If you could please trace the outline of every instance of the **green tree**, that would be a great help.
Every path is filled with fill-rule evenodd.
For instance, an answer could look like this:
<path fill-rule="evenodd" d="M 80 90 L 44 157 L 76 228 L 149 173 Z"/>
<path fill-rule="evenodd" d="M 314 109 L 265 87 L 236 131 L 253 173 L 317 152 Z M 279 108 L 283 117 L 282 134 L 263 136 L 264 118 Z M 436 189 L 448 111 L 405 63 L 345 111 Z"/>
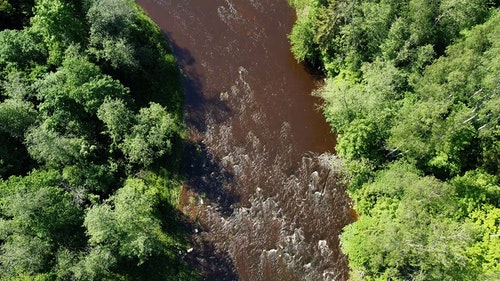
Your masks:
<path fill-rule="evenodd" d="M 2 50 L 0 53 L 0 77 L 4 80 L 10 72 L 14 72 L 28 71 L 34 68 L 34 70 L 44 64 L 46 59 L 47 53 L 46 49 L 35 33 L 28 30 L 5 30 L 0 32 L 0 49 Z"/>
<path fill-rule="evenodd" d="M 327 77 L 326 84 L 314 93 L 325 99 L 324 114 L 333 131 L 338 132 L 337 153 L 342 157 L 350 179 L 348 191 L 360 216 L 358 221 L 346 227 L 342 237 L 342 249 L 349 259 L 353 279 L 380 280 L 494 280 L 499 271 L 498 232 L 499 169 L 500 103 L 498 98 L 500 62 L 498 1 L 475 0 L 471 1 L 453 0 L 432 1 L 422 0 L 394 1 L 375 1 L 295 0 L 290 2 L 297 10 L 298 21 L 290 37 L 293 52 L 299 60 L 321 60 Z"/>
<path fill-rule="evenodd" d="M 389 146 L 396 148 L 404 152 L 406 157 L 413 160 L 422 170 L 442 178 L 450 178 L 478 165 L 487 159 L 482 159 L 480 146 L 492 144 L 492 138 L 486 136 L 490 132 L 494 135 L 494 129 L 489 132 L 488 128 L 495 128 L 499 121 L 491 118 L 500 114 L 497 109 L 498 101 L 494 93 L 500 84 L 497 78 L 491 78 L 491 71 L 498 68 L 498 45 L 495 39 L 498 33 L 499 16 L 497 12 L 486 24 L 476 27 L 461 41 L 449 47 L 447 51 L 448 56 L 440 58 L 425 69 L 422 76 L 416 78 L 414 84 L 415 94 L 408 94 L 403 105 L 397 114 L 398 120 L 391 130 L 391 135 L 388 141 Z M 483 139 L 489 139 L 482 144 Z M 493 162 L 487 166 L 494 166 Z"/>
<path fill-rule="evenodd" d="M 83 138 L 78 136 L 74 137 L 63 136 L 48 126 L 47 123 L 43 123 L 41 126 L 33 127 L 26 133 L 26 143 L 29 153 L 34 159 L 53 167 L 61 167 L 65 165 L 74 164 L 84 160 L 95 148 L 91 145 Z"/>
<path fill-rule="evenodd" d="M 76 270 L 83 280 L 101 280 L 101 278 L 109 278 L 123 274 L 131 273 L 132 268 L 125 268 L 131 263 L 135 267 L 166 254 L 168 244 L 170 240 L 164 231 L 164 227 L 155 210 L 164 198 L 155 186 L 150 186 L 140 179 L 130 179 L 125 182 L 125 186 L 121 188 L 103 204 L 94 206 L 88 210 L 84 224 L 87 229 L 91 251 L 80 263 Z"/>
<path fill-rule="evenodd" d="M 466 217 L 476 211 L 485 208 L 489 206 L 497 208 L 500 207 L 500 187 L 498 184 L 498 180 L 497 176 L 491 175 L 481 170 L 472 170 L 465 173 L 464 175 L 453 178 L 450 182 L 456 189 L 459 196 L 459 203 L 462 210 L 462 215 Z"/>
<path fill-rule="evenodd" d="M 325 100 L 324 113 L 326 119 L 335 132 L 339 134 L 337 150 L 340 156 L 348 160 L 354 160 L 365 158 L 378 164 L 382 163 L 391 156 L 387 150 L 386 140 L 389 136 L 396 109 L 400 106 L 402 97 L 398 92 L 405 88 L 405 76 L 391 63 L 378 60 L 372 63 L 366 63 L 361 69 L 363 83 L 356 83 L 357 79 L 347 75 L 339 75 L 333 79 L 329 79 L 323 88 L 316 92 Z"/>
<path fill-rule="evenodd" d="M 422 177 L 414 174 L 415 169 L 407 167 L 403 164 L 397 163 L 390 166 L 388 170 L 380 172 L 375 181 L 362 187 L 358 194 L 365 201 L 360 207 L 363 214 L 357 222 L 346 227 L 342 235 L 342 248 L 348 257 L 352 269 L 362 273 L 367 279 L 378 280 L 468 280 L 476 276 L 482 271 L 467 254 L 467 249 L 478 240 L 478 230 L 472 224 L 459 222 L 452 219 L 456 209 L 455 194 L 451 186 L 430 177 Z"/>
<path fill-rule="evenodd" d="M 5 30 L 0 26 L 0 100 L 0 280 L 191 280 L 195 279 L 186 264 L 178 260 L 176 243 L 183 244 L 181 231 L 176 225 L 179 218 L 173 205 L 177 205 L 179 186 L 171 181 L 177 174 L 178 158 L 172 152 L 181 136 L 182 96 L 177 65 L 160 30 L 132 0 L 110 1 L 35 0 L 33 13 L 27 13 L 13 22 L 19 30 Z M 33 6 L 33 1 L 0 1 L 0 25 L 5 11 L 10 21 L 21 12 L 18 7 Z M 157 158 L 172 156 L 166 169 L 164 165 L 150 166 Z M 144 176 L 148 180 L 133 179 L 131 174 Z M 149 169 L 164 172 L 153 173 Z"/>
<path fill-rule="evenodd" d="M 0 103 L 0 130 L 10 135 L 15 138 L 22 139 L 25 133 L 30 126 L 35 123 L 37 114 L 34 108 L 33 104 L 22 100 L 11 99 L 7 99 Z"/>
<path fill-rule="evenodd" d="M 103 61 L 115 69 L 120 68 L 137 68 L 138 64 L 135 58 L 135 49 L 130 37 L 130 30 L 133 26 L 135 17 L 137 13 L 129 0 L 102 0 L 98 1 L 89 1 L 89 7 L 86 16 L 90 26 L 89 45 L 88 52 L 94 56 L 99 61 Z"/>
<path fill-rule="evenodd" d="M 31 27 L 33 31 L 42 36 L 43 40 L 49 51 L 49 63 L 56 65 L 61 63 L 64 55 L 65 49 L 71 45 L 85 43 L 85 34 L 87 33 L 83 19 L 81 3 L 76 1 L 64 0 L 36 0 L 34 11 L 34 15 L 31 19 Z"/>
<path fill-rule="evenodd" d="M 492 6 L 492 1 L 484 0 L 474 0 L 470 1 L 460 0 L 440 0 L 439 14 L 435 20 L 439 25 L 440 27 L 438 31 L 444 42 L 440 42 L 441 46 L 449 45 L 452 41 L 450 39 L 450 35 L 457 36 L 461 31 L 466 30 L 483 21 L 487 18 L 490 6 Z"/>
<path fill-rule="evenodd" d="M 105 98 L 126 98 L 128 95 L 128 90 L 119 82 L 106 75 L 102 74 L 99 67 L 91 62 L 84 56 L 79 54 L 77 47 L 72 47 L 67 51 L 62 65 L 57 71 L 46 76 L 40 83 L 38 97 L 43 101 L 40 106 L 41 112 L 45 111 L 50 114 L 56 111 L 65 109 L 74 115 L 78 114 L 78 110 L 69 106 L 81 106 L 84 111 L 89 115 L 95 115 L 100 105 L 104 102 Z"/>
<path fill-rule="evenodd" d="M 59 173 L 53 171 L 35 171 L 25 177 L 13 177 L 6 181 L 0 182 L 0 239 L 1 243 L 0 260 L 0 277 L 4 278 L 25 275 L 33 276 L 37 274 L 50 273 L 57 265 L 55 258 L 58 252 L 77 248 L 84 245 L 83 211 L 73 203 L 73 196 L 67 191 L 62 188 L 64 183 Z"/>
<path fill-rule="evenodd" d="M 104 103 L 102 103 L 97 113 L 98 118 L 105 124 L 106 128 L 105 133 L 111 137 L 112 143 L 113 146 L 117 146 L 124 139 L 133 123 L 134 119 L 133 113 L 126 107 L 125 103 L 121 100 L 116 99 L 112 100 L 108 98 Z"/>
<path fill-rule="evenodd" d="M 136 123 L 132 128 L 130 133 L 126 135 L 121 146 L 122 150 L 130 162 L 139 164 L 146 167 L 152 164 L 157 158 L 167 155 L 171 152 L 173 139 L 179 136 L 180 130 L 178 123 L 172 115 L 163 107 L 156 103 L 151 103 L 148 108 L 142 108 L 136 118 Z"/>
<path fill-rule="evenodd" d="M 317 45 L 314 37 L 313 24 L 315 20 L 316 14 L 319 10 L 316 6 L 310 5 L 312 6 L 297 3 L 295 7 L 300 15 L 293 27 L 291 32 L 288 36 L 291 44 L 291 50 L 296 60 L 300 62 L 306 62 L 314 65 L 315 64 L 320 62 L 320 59 Z"/>
<path fill-rule="evenodd" d="M 482 267 L 483 271 L 478 277 L 482 280 L 496 280 L 500 272 L 500 241 L 499 237 L 500 229 L 500 208 L 488 205 L 480 210 L 474 211 L 471 215 L 472 221 L 481 229 L 482 239 L 468 249 L 468 253 L 476 264 Z"/>

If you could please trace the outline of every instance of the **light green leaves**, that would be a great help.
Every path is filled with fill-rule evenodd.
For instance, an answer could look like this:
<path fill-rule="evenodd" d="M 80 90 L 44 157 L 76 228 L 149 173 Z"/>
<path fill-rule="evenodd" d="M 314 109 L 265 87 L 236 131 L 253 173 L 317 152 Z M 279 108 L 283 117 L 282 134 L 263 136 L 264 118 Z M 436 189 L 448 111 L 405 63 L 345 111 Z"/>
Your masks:
<path fill-rule="evenodd" d="M 162 229 L 162 225 L 160 221 L 155 215 L 154 211 L 159 198 L 157 193 L 140 180 L 137 179 L 133 180 L 128 180 L 123 188 L 119 189 L 116 194 L 109 199 L 107 203 L 97 206 L 92 207 L 87 213 L 84 224 L 90 237 L 89 242 L 93 247 L 107 249 L 115 255 L 132 259 L 138 259 L 139 265 L 154 255 L 164 254 L 164 250 L 166 237 Z"/>
<path fill-rule="evenodd" d="M 50 166 L 61 166 L 73 164 L 84 159 L 93 149 L 83 137 L 72 137 L 64 136 L 52 129 L 46 124 L 46 123 L 39 127 L 34 127 L 29 131 L 27 132 L 26 141 L 30 154 L 33 158 Z"/>
<path fill-rule="evenodd" d="M 375 182 L 364 186 L 355 195 L 359 200 L 358 208 L 362 215 L 357 222 L 345 228 L 342 237 L 342 246 L 349 259 L 352 268 L 365 274 L 369 278 L 382 277 L 397 280 L 454 280 L 474 278 L 480 271 L 466 252 L 479 238 L 479 229 L 471 224 L 454 220 L 453 217 L 457 209 L 455 195 L 452 187 L 431 177 L 422 177 L 416 174 L 414 168 L 407 164 L 394 163 L 387 170 L 380 172 Z"/>
<path fill-rule="evenodd" d="M 85 26 L 78 17 L 78 13 L 80 3 L 64 0 L 37 0 L 34 9 L 35 14 L 31 20 L 32 30 L 41 35 L 49 51 L 49 62 L 56 65 L 60 63 L 63 59 L 65 50 L 71 45 L 84 42 L 84 34 Z"/>
<path fill-rule="evenodd" d="M 25 275 L 30 276 L 50 272 L 55 265 L 53 261 L 58 251 L 67 248 L 81 247 L 83 235 L 82 221 L 83 211 L 73 203 L 71 194 L 60 187 L 62 180 L 58 172 L 52 171 L 40 172 L 36 171 L 25 177 L 13 177 L 6 181 L 0 182 L 0 239 L 2 243 L 0 247 L 0 278 Z"/>
<path fill-rule="evenodd" d="M 290 37 L 295 58 L 315 64 L 320 60 L 327 77 L 325 85 L 314 93 L 325 99 L 324 116 L 338 136 L 336 151 L 344 159 L 350 180 L 348 191 L 360 216 L 358 221 L 346 227 L 342 239 L 343 252 L 347 254 L 353 274 L 351 278 L 359 280 L 496 280 L 499 270 L 498 234 L 499 180 L 497 176 L 500 171 L 500 104 L 499 99 L 500 73 L 500 15 L 497 1 L 475 0 L 471 1 L 453 0 L 431 1 L 420 0 L 398 1 L 311 1 L 290 1 L 297 9 L 298 20 Z"/>
<path fill-rule="evenodd" d="M 178 134 L 179 128 L 174 118 L 168 113 L 166 109 L 160 105 L 152 102 L 148 108 L 142 108 L 136 118 L 136 123 L 132 128 L 130 133 L 126 135 L 122 145 L 122 149 L 132 163 L 137 163 L 146 166 L 152 164 L 154 160 L 169 153 L 171 148 L 171 139 Z"/>
<path fill-rule="evenodd" d="M 32 104 L 28 102 L 21 100 L 12 99 L 8 99 L 0 103 L 0 130 L 8 134 L 13 137 L 21 139 L 24 135 L 24 134 L 31 125 L 35 123 L 36 118 L 37 114 Z"/>

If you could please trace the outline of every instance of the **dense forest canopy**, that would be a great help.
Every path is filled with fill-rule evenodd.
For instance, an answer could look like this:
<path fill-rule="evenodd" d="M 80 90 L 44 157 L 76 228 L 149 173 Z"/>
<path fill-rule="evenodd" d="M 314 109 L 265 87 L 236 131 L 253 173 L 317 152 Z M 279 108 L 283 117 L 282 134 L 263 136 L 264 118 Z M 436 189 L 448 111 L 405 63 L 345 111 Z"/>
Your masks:
<path fill-rule="evenodd" d="M 184 135 L 179 71 L 160 30 L 132 0 L 42 0 L 28 1 L 0 0 L 0 280 L 193 280 L 194 276 L 179 257 L 178 251 L 185 251 L 186 245 L 177 221 L 179 217 L 174 206 L 180 189 L 179 168 L 179 153 Z"/>
<path fill-rule="evenodd" d="M 338 137 L 337 153 L 344 159 L 349 179 L 348 191 L 360 216 L 358 221 L 346 227 L 342 235 L 342 248 L 349 260 L 352 280 L 497 280 L 500 275 L 500 20 L 499 0 L 442 0 L 438 1 L 416 0 L 402 1 L 380 0 L 289 0 L 297 10 L 298 20 L 289 36 L 295 58 L 323 71 L 327 77 L 325 85 L 315 92 L 325 100 L 324 115 Z"/>

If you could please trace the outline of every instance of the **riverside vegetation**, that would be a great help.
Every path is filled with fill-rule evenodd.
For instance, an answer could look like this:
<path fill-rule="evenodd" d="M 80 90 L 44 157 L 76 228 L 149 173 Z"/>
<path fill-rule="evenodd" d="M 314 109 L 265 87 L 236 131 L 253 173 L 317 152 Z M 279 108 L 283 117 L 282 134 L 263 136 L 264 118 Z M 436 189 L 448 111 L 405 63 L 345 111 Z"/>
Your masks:
<path fill-rule="evenodd" d="M 180 216 L 175 207 L 180 193 L 179 161 L 184 131 L 182 120 L 182 94 L 179 71 L 161 32 L 132 0 L 34 0 L 28 1 L 0 0 L 0 267 L 0 280 L 193 280 L 197 278 L 179 256 L 188 246 L 179 222 Z"/>
<path fill-rule="evenodd" d="M 500 275 L 500 47 L 500 2 L 491 0 L 405 0 L 289 0 L 299 16 L 289 37 L 295 58 L 321 70 L 326 74 L 325 84 L 314 93 L 325 100 L 323 112 L 333 131 L 338 133 L 337 151 L 349 176 L 348 191 L 360 219 L 344 228 L 341 240 L 342 248 L 349 261 L 351 280 L 497 280 Z"/>

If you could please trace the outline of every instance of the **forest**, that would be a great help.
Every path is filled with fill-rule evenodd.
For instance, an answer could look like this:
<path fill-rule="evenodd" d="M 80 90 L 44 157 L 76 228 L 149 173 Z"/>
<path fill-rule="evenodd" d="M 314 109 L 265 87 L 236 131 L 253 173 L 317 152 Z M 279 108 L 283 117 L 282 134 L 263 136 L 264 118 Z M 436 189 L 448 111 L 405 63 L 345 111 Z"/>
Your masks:
<path fill-rule="evenodd" d="M 0 0 L 0 280 L 193 280 L 197 278 L 180 256 L 189 246 L 180 222 L 181 216 L 176 208 L 182 183 L 179 160 L 185 133 L 183 122 L 183 95 L 180 83 L 180 72 L 161 31 L 132 0 L 25 0 Z"/>
<path fill-rule="evenodd" d="M 349 194 L 359 218 L 356 222 L 345 227 L 341 236 L 341 247 L 349 262 L 351 280 L 497 280 L 500 275 L 500 20 L 499 0 L 289 0 L 297 13 L 297 21 L 289 36 L 295 58 L 324 73 L 326 82 L 313 93 L 324 99 L 323 112 L 333 132 L 338 134 L 337 154 L 343 159 Z"/>

